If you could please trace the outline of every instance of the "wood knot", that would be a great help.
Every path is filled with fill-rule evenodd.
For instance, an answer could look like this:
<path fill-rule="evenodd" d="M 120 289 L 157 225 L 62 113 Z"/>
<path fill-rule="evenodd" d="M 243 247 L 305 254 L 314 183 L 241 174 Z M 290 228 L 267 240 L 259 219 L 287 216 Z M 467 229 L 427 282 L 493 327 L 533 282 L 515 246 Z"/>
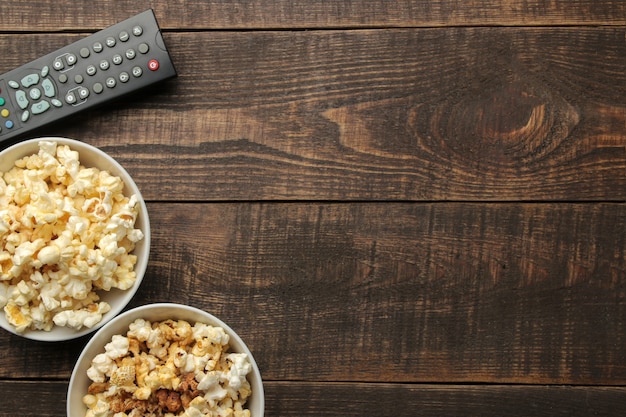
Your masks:
<path fill-rule="evenodd" d="M 552 93 L 546 88 L 536 84 L 514 81 L 492 86 L 483 90 L 450 97 L 437 105 L 427 120 L 423 119 L 419 130 L 421 135 L 428 130 L 428 136 L 436 142 L 430 145 L 447 149 L 455 154 L 455 158 L 469 159 L 477 163 L 484 161 L 495 168 L 518 168 L 523 165 L 527 167 L 534 162 L 547 156 L 565 140 L 579 121 L 578 112 L 560 96 Z M 486 164 L 479 164 L 484 168 Z"/>

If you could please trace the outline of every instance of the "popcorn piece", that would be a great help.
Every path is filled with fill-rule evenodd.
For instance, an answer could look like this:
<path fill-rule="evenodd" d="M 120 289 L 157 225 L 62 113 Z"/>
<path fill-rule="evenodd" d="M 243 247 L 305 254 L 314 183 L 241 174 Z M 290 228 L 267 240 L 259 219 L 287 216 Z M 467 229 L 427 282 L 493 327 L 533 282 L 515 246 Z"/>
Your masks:
<path fill-rule="evenodd" d="M 83 400 L 88 409 L 86 417 L 94 416 L 105 409 L 100 402 L 105 401 L 109 407 L 107 417 L 158 415 L 173 417 L 190 417 L 223 416 L 250 417 L 250 412 L 244 407 L 251 393 L 247 377 L 252 367 L 246 354 L 229 352 L 228 335 L 222 328 L 200 324 L 191 325 L 185 321 L 168 320 L 152 323 L 140 318 L 131 323 L 125 335 L 115 335 L 105 347 L 105 351 L 94 358 L 87 374 L 93 382 Z"/>
<path fill-rule="evenodd" d="M 42 248 L 37 255 L 37 259 L 44 265 L 51 265 L 55 264 L 59 262 L 61 253 L 59 247 L 53 244 Z"/>
<path fill-rule="evenodd" d="M 18 333 L 22 332 L 30 326 L 32 322 L 32 318 L 30 316 L 30 312 L 26 308 L 18 306 L 15 302 L 11 301 L 6 304 L 4 308 L 7 320 L 11 325 L 13 325 Z"/>
<path fill-rule="evenodd" d="M 228 383 L 229 387 L 235 390 L 239 390 L 246 381 L 246 376 L 252 369 L 250 364 L 245 353 L 232 353 L 227 355 L 226 359 L 231 362 L 231 365 L 228 374 L 227 372 Z"/>
<path fill-rule="evenodd" d="M 126 366 L 119 367 L 111 373 L 110 382 L 114 385 L 121 386 L 125 386 L 134 385 L 135 377 L 135 367 L 126 365 Z"/>
<path fill-rule="evenodd" d="M 56 325 L 61 326 L 65 326 L 76 329 L 79 329 L 84 327 L 91 328 L 101 321 L 103 315 L 110 310 L 110 306 L 106 303 L 102 302 L 96 305 L 90 305 L 82 309 L 74 309 L 64 310 L 54 315 L 53 320 Z"/>
<path fill-rule="evenodd" d="M 114 361 L 109 357 L 103 353 L 96 355 L 92 361 L 91 366 L 87 371 L 87 374 L 90 379 L 95 382 L 105 382 L 105 375 L 110 375 L 117 367 Z"/>
<path fill-rule="evenodd" d="M 108 357 L 114 360 L 120 358 L 124 356 L 128 353 L 129 347 L 129 338 L 119 335 L 114 335 L 111 342 L 105 345 L 105 350 Z"/>
<path fill-rule="evenodd" d="M 134 228 L 139 209 L 137 196 L 124 196 L 124 181 L 108 172 L 80 165 L 78 152 L 52 141 L 40 141 L 38 153 L 19 159 L 11 170 L 0 174 L 0 241 L 2 249 L 0 253 L 0 307 L 4 307 L 5 317 L 20 332 L 30 329 L 50 330 L 53 325 L 68 326 L 76 329 L 95 326 L 110 308 L 106 303 L 98 303 L 97 292 L 118 288 L 125 291 L 136 283 L 135 265 L 138 258 L 131 254 L 137 242 L 144 238 L 143 231 Z"/>

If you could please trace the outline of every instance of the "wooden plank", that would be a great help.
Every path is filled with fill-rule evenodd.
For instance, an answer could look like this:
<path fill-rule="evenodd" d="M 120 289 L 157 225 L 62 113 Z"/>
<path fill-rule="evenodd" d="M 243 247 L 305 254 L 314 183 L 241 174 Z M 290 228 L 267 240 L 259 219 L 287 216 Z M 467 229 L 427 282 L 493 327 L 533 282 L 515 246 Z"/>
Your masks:
<path fill-rule="evenodd" d="M 550 383 L 626 383 L 626 354 L 621 332 L 626 320 L 626 213 L 624 205 L 496 205 L 468 204 L 436 205 L 395 204 L 265 205 L 225 205 L 221 206 L 151 205 L 156 227 L 154 238 L 163 245 L 156 248 L 150 270 L 166 288 L 146 284 L 147 300 L 170 299 L 203 306 L 234 325 L 260 354 L 260 364 L 268 379 L 303 378 L 330 381 L 448 381 Z"/>
<path fill-rule="evenodd" d="M 626 206 L 622 204 L 304 204 L 149 204 L 153 242 L 148 274 L 131 305 L 168 301 L 188 304 L 207 310 L 230 324 L 249 344 L 266 380 L 491 383 L 626 385 L 626 342 L 623 330 L 626 325 Z M 5 349 L 0 357 L 0 378 L 44 377 L 68 377 L 84 340 L 60 345 L 22 342 L 2 332 L 0 342 Z M 51 356 L 56 360 L 43 366 Z"/>
<path fill-rule="evenodd" d="M 467 416 L 521 417 L 530 415 L 539 417 L 568 416 L 622 416 L 626 406 L 626 389 L 620 388 L 500 386 L 442 386 L 395 384 L 315 384 L 301 383 L 267 383 L 266 416 L 313 416 L 326 415 L 359 416 L 377 414 L 389 416 L 422 416 L 426 417 Z"/>
<path fill-rule="evenodd" d="M 415 200 L 548 201 L 559 200 L 620 201 L 626 200 L 626 106 L 625 30 L 621 28 L 474 28 L 454 29 L 295 32 L 211 32 L 170 34 L 167 39 L 180 74 L 178 78 L 103 110 L 93 111 L 70 122 L 46 129 L 45 133 L 78 138 L 104 148 L 130 170 L 148 200 L 175 200 Z M 53 41 L 58 44 L 75 36 L 30 36 L 21 37 L 17 46 L 13 36 L 0 37 L 0 48 L 16 48 L 1 64 L 7 70 Z"/>
<path fill-rule="evenodd" d="M 132 0 L 77 2 L 69 2 L 60 7 L 53 2 L 8 0 L 0 4 L 0 17 L 3 31 L 31 31 L 94 30 L 110 25 L 152 6 L 165 29 L 242 29 L 301 28 L 426 27 L 481 25 L 533 26 L 546 25 L 624 25 L 626 21 L 626 10 L 623 2 L 607 0 L 550 1 L 546 0 L 515 0 L 504 2 L 496 0 L 480 1 L 476 0 L 464 1 L 462 5 L 452 0 L 432 2 L 420 0 L 404 0 L 391 2 L 384 0 L 343 0 L 339 3 L 320 0 L 283 0 L 270 2 L 258 0 L 238 0 L 229 2 L 193 0 L 182 2 L 165 1 L 137 2 Z"/>
<path fill-rule="evenodd" d="M 382 415 L 404 416 L 411 417 L 416 415 L 444 417 L 451 416 L 472 416 L 525 417 L 529 415 L 540 417 L 566 416 L 571 417 L 604 416 L 622 416 L 626 406 L 626 388 L 620 387 L 511 386 L 423 385 L 372 383 L 367 384 L 349 383 L 274 382 L 268 380 L 264 385 L 266 400 L 265 416 L 316 416 L 320 415 L 358 417 L 371 414 L 374 409 Z M 0 381 L 0 390 L 4 395 L 0 397 L 0 417 L 30 417 L 65 416 L 65 402 L 67 383 L 63 381 Z"/>

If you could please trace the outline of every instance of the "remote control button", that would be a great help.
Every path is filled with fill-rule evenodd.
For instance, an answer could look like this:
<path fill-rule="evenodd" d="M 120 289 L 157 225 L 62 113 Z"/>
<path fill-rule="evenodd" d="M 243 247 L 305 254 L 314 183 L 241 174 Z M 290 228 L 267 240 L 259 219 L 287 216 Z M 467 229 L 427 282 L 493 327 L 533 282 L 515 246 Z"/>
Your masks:
<path fill-rule="evenodd" d="M 102 60 L 99 65 L 100 69 L 104 71 L 106 71 L 109 67 L 110 65 L 108 61 L 106 60 Z"/>
<path fill-rule="evenodd" d="M 41 98 L 42 94 L 40 89 L 38 88 L 32 88 L 29 92 L 29 94 L 30 98 L 34 100 L 38 100 Z"/>
<path fill-rule="evenodd" d="M 18 82 L 13 80 L 9 80 L 8 83 L 8 84 L 11 88 L 18 89 L 20 86 Z"/>
<path fill-rule="evenodd" d="M 159 68 L 159 64 L 158 60 L 154 59 L 153 59 L 148 62 L 148 66 L 149 70 L 154 71 L 158 70 Z"/>
<path fill-rule="evenodd" d="M 110 36 L 106 38 L 105 42 L 107 46 L 107 47 L 112 48 L 116 45 L 116 40 L 115 38 Z"/>
<path fill-rule="evenodd" d="M 107 78 L 105 83 L 108 88 L 113 88 L 115 87 L 117 83 L 115 79 L 116 78 L 110 77 L 108 78 Z"/>
<path fill-rule="evenodd" d="M 44 95 L 49 98 L 53 98 L 56 94 L 55 86 L 54 85 L 50 79 L 45 79 L 42 83 L 42 87 L 44 91 Z"/>
<path fill-rule="evenodd" d="M 43 100 L 39 102 L 34 104 L 31 108 L 33 115 L 35 115 L 43 113 L 49 109 L 50 105 L 47 101 Z"/>
<path fill-rule="evenodd" d="M 128 41 L 130 36 L 128 32 L 127 31 L 123 31 L 119 33 L 119 40 L 123 42 L 124 42 Z"/>
<path fill-rule="evenodd" d="M 145 54 L 150 51 L 148 50 L 150 49 L 148 44 L 144 43 L 142 43 L 138 46 L 138 50 L 141 54 Z"/>
<path fill-rule="evenodd" d="M 67 54 L 65 57 L 66 61 L 69 66 L 72 66 L 76 64 L 77 60 L 77 59 L 76 55 L 72 54 Z"/>
<path fill-rule="evenodd" d="M 9 110 L 5 109 L 4 109 L 0 111 L 0 115 L 4 118 L 5 118 L 9 117 L 10 113 Z"/>
<path fill-rule="evenodd" d="M 62 107 L 63 103 L 59 100 L 55 98 L 54 97 L 51 101 L 51 104 L 56 107 Z"/>
<path fill-rule="evenodd" d="M 144 71 L 140 68 L 142 67 L 134 66 L 132 70 L 132 75 L 136 78 L 138 78 L 142 76 L 143 72 Z"/>
<path fill-rule="evenodd" d="M 129 81 L 130 77 L 130 75 L 126 72 L 122 72 L 121 74 L 120 72 L 119 78 L 120 82 L 125 83 Z"/>
<path fill-rule="evenodd" d="M 0 98 L 0 106 L 4 106 L 5 104 L 5 99 L 1 97 Z"/>
<path fill-rule="evenodd" d="M 68 81 L 68 78 L 66 74 L 60 74 L 58 78 L 58 80 L 59 82 L 64 84 L 65 83 Z"/>
<path fill-rule="evenodd" d="M 72 104 L 76 103 L 77 99 L 76 96 L 73 91 L 69 91 L 65 96 L 65 99 L 66 103 L 71 104 Z"/>
<path fill-rule="evenodd" d="M 15 94 L 16 101 L 18 105 L 22 110 L 27 108 L 29 105 L 29 101 L 25 92 L 21 90 L 17 90 Z"/>
<path fill-rule="evenodd" d="M 48 76 L 49 72 L 49 68 L 48 66 L 44 66 L 41 70 L 41 77 L 44 78 Z"/>
<path fill-rule="evenodd" d="M 135 58 L 136 54 L 135 50 L 133 49 L 128 49 L 125 54 L 127 58 L 127 59 L 131 60 Z"/>
<path fill-rule="evenodd" d="M 87 58 L 90 56 L 90 52 L 89 48 L 85 47 L 84 47 L 80 49 L 79 54 L 82 58 Z"/>
<path fill-rule="evenodd" d="M 52 66 L 56 71 L 60 71 L 60 70 L 64 69 L 65 66 L 63 62 L 60 58 L 58 58 L 54 60 Z"/>
<path fill-rule="evenodd" d="M 13 121 L 9 120 L 8 119 L 5 123 L 5 127 L 8 129 L 12 129 L 14 126 L 14 125 Z"/>
<path fill-rule="evenodd" d="M 122 56 L 118 54 L 115 54 L 112 59 L 113 64 L 118 65 L 122 64 L 123 60 Z"/>
<path fill-rule="evenodd" d="M 84 77 L 82 75 L 78 74 L 77 73 L 74 77 L 74 80 L 76 84 L 82 84 L 84 80 Z"/>
<path fill-rule="evenodd" d="M 134 36 L 138 37 L 142 35 L 143 33 L 143 29 L 141 26 L 137 25 L 133 27 L 132 32 Z"/>
<path fill-rule="evenodd" d="M 92 65 L 89 65 L 86 70 L 87 75 L 92 76 L 96 74 L 97 70 L 96 66 Z"/>
<path fill-rule="evenodd" d="M 101 42 L 94 42 L 93 46 L 92 44 L 92 49 L 95 53 L 99 53 L 102 52 L 103 48 L 103 46 Z"/>
<path fill-rule="evenodd" d="M 88 98 L 90 93 L 90 92 L 87 88 L 83 87 L 82 87 L 78 89 L 78 94 L 80 98 L 80 99 L 84 100 Z"/>
<path fill-rule="evenodd" d="M 39 83 L 39 75 L 37 74 L 29 74 L 22 78 L 21 83 L 21 84 L 24 88 L 28 88 Z"/>
<path fill-rule="evenodd" d="M 93 91 L 97 94 L 98 94 L 102 93 L 104 89 L 102 84 L 100 83 L 95 83 L 93 86 Z"/>
<path fill-rule="evenodd" d="M 30 112 L 27 110 L 23 112 L 21 117 L 21 121 L 24 122 L 28 121 L 30 117 Z"/>

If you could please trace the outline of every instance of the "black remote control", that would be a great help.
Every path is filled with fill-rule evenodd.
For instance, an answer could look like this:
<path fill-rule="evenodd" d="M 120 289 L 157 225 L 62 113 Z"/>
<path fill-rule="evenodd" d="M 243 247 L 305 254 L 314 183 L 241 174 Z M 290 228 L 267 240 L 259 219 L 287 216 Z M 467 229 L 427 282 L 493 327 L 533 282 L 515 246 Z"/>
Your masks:
<path fill-rule="evenodd" d="M 0 143 L 19 136 L 50 123 L 111 100 L 165 79 L 176 76 L 176 72 L 164 42 L 153 11 L 148 10 L 122 22 L 116 24 L 4 74 L 0 75 Z"/>

